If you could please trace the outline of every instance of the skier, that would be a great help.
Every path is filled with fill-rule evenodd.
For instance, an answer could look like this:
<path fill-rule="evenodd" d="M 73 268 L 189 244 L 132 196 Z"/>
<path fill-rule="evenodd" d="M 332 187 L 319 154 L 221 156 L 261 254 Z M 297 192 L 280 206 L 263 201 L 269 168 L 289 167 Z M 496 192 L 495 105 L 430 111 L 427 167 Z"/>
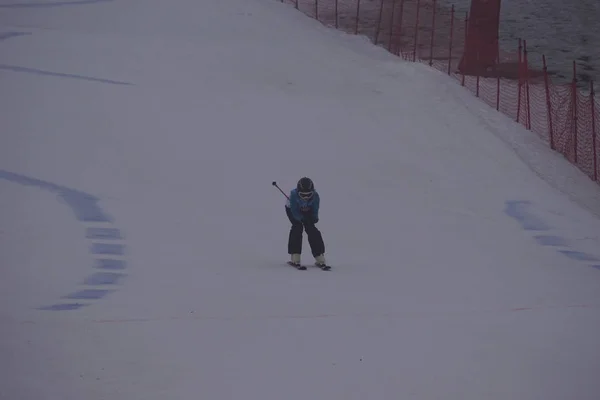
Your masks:
<path fill-rule="evenodd" d="M 327 265 L 324 258 L 325 248 L 321 233 L 315 225 L 319 220 L 319 216 L 320 198 L 318 192 L 314 189 L 314 185 L 311 179 L 307 177 L 303 177 L 298 182 L 296 188 L 291 190 L 289 198 L 286 203 L 286 213 L 292 225 L 289 233 L 288 248 L 288 252 L 291 256 L 291 262 L 295 265 L 299 266 L 301 257 L 303 238 L 303 230 L 307 232 L 308 239 L 312 254 L 315 259 L 317 265 L 323 267 Z"/>

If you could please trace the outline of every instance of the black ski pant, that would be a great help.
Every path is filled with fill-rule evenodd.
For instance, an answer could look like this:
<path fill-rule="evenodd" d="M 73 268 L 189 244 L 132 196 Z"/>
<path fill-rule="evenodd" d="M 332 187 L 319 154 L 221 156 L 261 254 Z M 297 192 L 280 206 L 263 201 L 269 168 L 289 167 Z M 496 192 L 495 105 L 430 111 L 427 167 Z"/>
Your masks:
<path fill-rule="evenodd" d="M 286 206 L 286 213 L 292 225 L 289 233 L 288 248 L 288 254 L 302 254 L 303 234 L 303 230 L 305 230 L 307 234 L 309 243 L 313 257 L 324 254 L 325 252 L 325 247 L 321 233 L 312 221 L 306 217 L 304 222 L 295 220 L 290 209 Z"/>

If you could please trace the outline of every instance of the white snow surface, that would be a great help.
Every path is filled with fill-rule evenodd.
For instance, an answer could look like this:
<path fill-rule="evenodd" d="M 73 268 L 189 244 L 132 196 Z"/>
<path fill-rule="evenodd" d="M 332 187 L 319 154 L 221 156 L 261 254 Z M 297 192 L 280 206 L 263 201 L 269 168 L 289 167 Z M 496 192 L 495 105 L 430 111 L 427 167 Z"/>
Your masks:
<path fill-rule="evenodd" d="M 484 400 L 598 400 L 600 389 L 600 188 L 529 132 L 489 108 L 448 77 L 421 64 L 406 63 L 361 38 L 332 30 L 275 0 L 138 0 L 79 2 L 1 0 L 0 33 L 12 32 L 0 44 L 0 400 L 142 400 L 163 399 L 351 400 L 355 399 Z M 284 211 L 285 198 L 270 183 L 275 180 L 288 192 L 302 175 L 312 177 L 321 197 L 320 223 L 332 271 L 297 271 L 285 265 L 289 224 Z M 112 221 L 79 221 L 64 195 L 66 188 L 93 195 Z M 116 283 L 85 284 L 101 258 L 125 262 L 124 277 Z M 65 295 L 90 288 L 115 290 L 100 299 L 70 300 Z M 545 231 L 527 230 L 504 210 L 513 203 L 519 218 L 542 221 Z M 123 238 L 88 239 L 86 228 L 118 229 Z M 125 254 L 99 255 L 90 250 L 95 243 L 124 245 Z M 86 306 L 70 310 L 47 310 L 45 306 L 78 303 Z M 565 249 L 585 253 L 589 259 L 564 256 Z M 312 262 L 306 238 L 302 261 Z"/>

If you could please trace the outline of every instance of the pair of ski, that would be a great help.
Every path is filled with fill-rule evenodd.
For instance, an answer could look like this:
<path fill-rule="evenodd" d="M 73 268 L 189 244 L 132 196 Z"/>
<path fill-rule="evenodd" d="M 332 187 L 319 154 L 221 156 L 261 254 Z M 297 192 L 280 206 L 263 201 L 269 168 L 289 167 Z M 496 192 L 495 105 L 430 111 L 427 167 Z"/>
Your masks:
<path fill-rule="evenodd" d="M 287 264 L 299 270 L 307 270 L 307 266 L 305 265 L 294 263 L 292 261 L 288 261 Z M 331 270 L 331 266 L 318 264 L 315 263 L 314 266 L 324 271 L 328 271 Z"/>

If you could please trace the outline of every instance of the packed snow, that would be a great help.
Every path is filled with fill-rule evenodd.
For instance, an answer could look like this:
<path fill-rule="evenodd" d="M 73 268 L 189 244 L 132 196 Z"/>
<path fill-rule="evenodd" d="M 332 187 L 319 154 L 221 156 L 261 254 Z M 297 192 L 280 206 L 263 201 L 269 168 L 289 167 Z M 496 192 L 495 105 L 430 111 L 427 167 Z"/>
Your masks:
<path fill-rule="evenodd" d="M 481 103 L 454 80 L 424 65 L 404 62 L 360 37 L 338 32 L 275 0 L 219 0 L 35 1 L 1 0 L 0 5 L 0 311 L 0 400 L 285 399 L 597 400 L 600 395 L 600 188 L 527 130 Z M 302 176 L 312 177 L 321 198 L 320 223 L 331 271 L 298 271 L 286 265 L 289 224 L 284 209 L 285 197 L 270 184 L 275 180 L 288 192 Z M 305 237 L 303 263 L 313 263 Z"/>

